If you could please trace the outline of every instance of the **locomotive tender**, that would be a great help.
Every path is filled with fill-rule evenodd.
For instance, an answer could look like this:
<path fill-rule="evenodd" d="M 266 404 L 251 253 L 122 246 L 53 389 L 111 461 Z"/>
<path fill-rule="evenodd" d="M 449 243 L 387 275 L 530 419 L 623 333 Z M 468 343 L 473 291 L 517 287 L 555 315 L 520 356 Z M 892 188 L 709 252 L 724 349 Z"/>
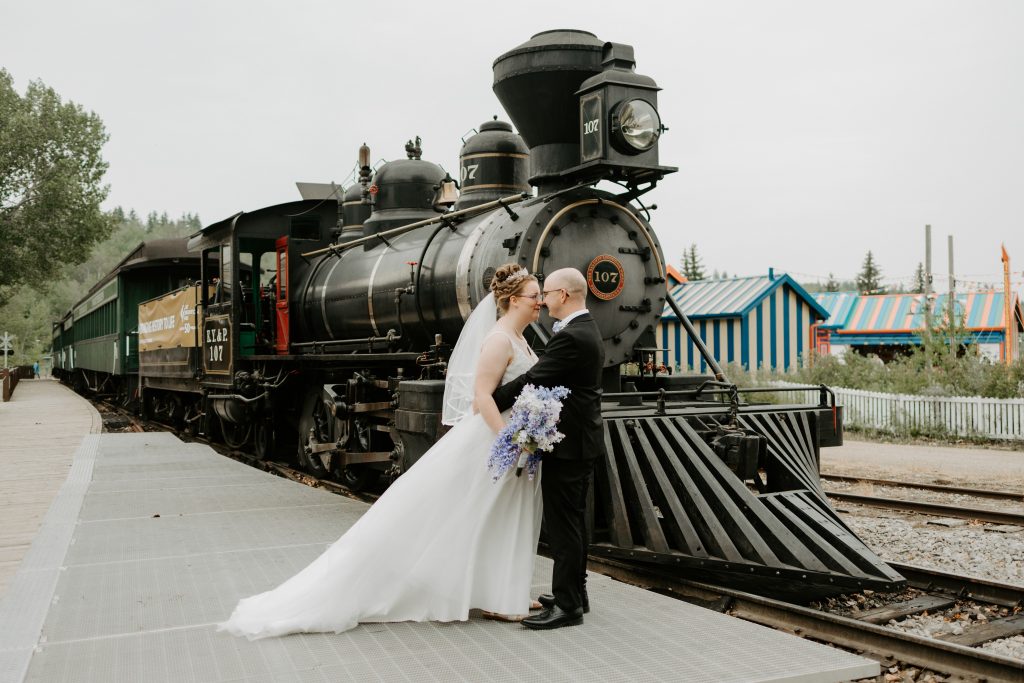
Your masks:
<path fill-rule="evenodd" d="M 589 307 L 601 330 L 606 352 L 603 407 L 608 458 L 597 464 L 592 497 L 592 553 L 643 563 L 674 566 L 688 575 L 738 585 L 758 593 L 807 597 L 861 588 L 892 589 L 904 581 L 848 530 L 824 497 L 818 474 L 818 449 L 842 442 L 842 412 L 822 386 L 820 405 L 760 405 L 741 400 L 742 392 L 729 383 L 681 311 L 676 310 L 715 376 L 623 376 L 623 367 L 655 351 L 655 329 L 667 298 L 663 252 L 641 198 L 675 168 L 660 165 L 657 146 L 662 132 L 655 80 L 635 72 L 633 49 L 575 29 L 540 33 L 494 61 L 494 90 L 514 125 L 496 119 L 482 125 L 461 149 L 459 182 L 422 157 L 418 138 L 406 144 L 407 157 L 371 170 L 368 147 L 359 149 L 360 180 L 341 199 L 320 197 L 240 213 L 206 227 L 189 240 L 188 249 L 200 258 L 201 284 L 168 294 L 195 306 L 199 319 L 190 341 L 149 343 L 140 353 L 143 408 L 163 411 L 236 447 L 251 443 L 259 458 L 290 450 L 303 467 L 320 476 L 336 475 L 354 490 L 407 469 L 438 438 L 446 358 L 472 308 L 486 295 L 495 266 L 515 260 L 537 275 L 572 266 L 586 273 Z M 542 352 L 554 322 L 545 315 L 527 331 L 532 345 Z"/>

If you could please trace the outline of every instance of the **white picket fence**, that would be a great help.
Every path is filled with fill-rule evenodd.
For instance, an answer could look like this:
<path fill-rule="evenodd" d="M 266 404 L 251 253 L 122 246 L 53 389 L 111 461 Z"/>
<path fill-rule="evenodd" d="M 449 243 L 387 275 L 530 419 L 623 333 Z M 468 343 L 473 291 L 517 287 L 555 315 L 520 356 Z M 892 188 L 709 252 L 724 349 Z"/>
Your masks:
<path fill-rule="evenodd" d="M 978 397 L 937 397 L 883 393 L 833 387 L 837 402 L 844 407 L 844 423 L 852 427 L 877 429 L 902 434 L 917 433 L 1013 440 L 1024 440 L 1024 399 L 998 399 Z M 804 402 L 818 403 L 818 391 L 807 391 L 803 397 Z M 784 382 L 770 382 L 772 386 L 800 386 Z"/>

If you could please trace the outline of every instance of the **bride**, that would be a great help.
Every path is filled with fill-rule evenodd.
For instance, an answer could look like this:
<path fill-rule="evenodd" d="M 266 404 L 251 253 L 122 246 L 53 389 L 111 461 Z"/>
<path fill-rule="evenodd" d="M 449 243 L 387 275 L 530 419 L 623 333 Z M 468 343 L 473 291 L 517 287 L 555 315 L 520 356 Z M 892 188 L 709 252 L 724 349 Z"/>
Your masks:
<path fill-rule="evenodd" d="M 343 632 L 362 622 L 429 621 L 467 620 L 471 607 L 503 615 L 525 615 L 531 607 L 530 591 L 541 518 L 540 478 L 517 477 L 510 469 L 496 482 L 487 466 L 491 444 L 506 421 L 491 397 L 492 390 L 528 370 L 537 360 L 521 332 L 540 315 L 540 289 L 536 278 L 516 263 L 497 269 L 488 294 L 473 311 L 453 352 L 446 381 L 444 422 L 455 426 L 402 475 L 345 534 L 307 567 L 271 591 L 241 600 L 229 619 L 217 628 L 252 639 L 302 632 Z"/>

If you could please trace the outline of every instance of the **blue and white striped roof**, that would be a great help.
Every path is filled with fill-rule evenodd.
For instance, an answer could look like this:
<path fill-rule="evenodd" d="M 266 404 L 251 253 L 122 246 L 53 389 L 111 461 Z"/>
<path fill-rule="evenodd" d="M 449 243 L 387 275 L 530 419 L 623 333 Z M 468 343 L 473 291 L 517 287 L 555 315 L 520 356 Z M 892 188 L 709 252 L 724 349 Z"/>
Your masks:
<path fill-rule="evenodd" d="M 828 317 L 822 325 L 823 328 L 834 329 L 842 328 L 846 323 L 860 296 L 858 292 L 822 292 L 814 295 L 816 300 L 828 313 Z"/>
<path fill-rule="evenodd" d="M 828 318 L 828 312 L 794 280 L 785 274 L 776 275 L 770 274 L 766 276 L 760 276 L 714 280 L 704 280 L 683 283 L 671 288 L 669 293 L 686 316 L 692 319 L 734 317 L 745 315 L 767 296 L 780 286 L 787 285 L 806 301 L 811 308 L 823 319 Z M 666 301 L 662 314 L 663 318 L 676 319 L 673 311 Z"/>

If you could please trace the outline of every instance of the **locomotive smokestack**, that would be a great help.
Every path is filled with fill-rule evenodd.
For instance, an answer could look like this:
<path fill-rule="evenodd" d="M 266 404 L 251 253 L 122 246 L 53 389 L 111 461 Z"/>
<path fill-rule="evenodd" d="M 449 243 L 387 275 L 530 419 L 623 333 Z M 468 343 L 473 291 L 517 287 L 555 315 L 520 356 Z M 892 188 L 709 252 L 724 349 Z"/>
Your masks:
<path fill-rule="evenodd" d="M 530 151 L 531 169 L 529 183 L 540 185 L 562 182 L 559 177 L 562 171 L 580 164 L 580 141 L 577 92 L 584 81 L 602 70 L 602 56 L 604 43 L 591 33 L 577 30 L 554 30 L 536 34 L 531 40 L 498 57 L 493 64 L 494 82 L 493 89 Z"/>

